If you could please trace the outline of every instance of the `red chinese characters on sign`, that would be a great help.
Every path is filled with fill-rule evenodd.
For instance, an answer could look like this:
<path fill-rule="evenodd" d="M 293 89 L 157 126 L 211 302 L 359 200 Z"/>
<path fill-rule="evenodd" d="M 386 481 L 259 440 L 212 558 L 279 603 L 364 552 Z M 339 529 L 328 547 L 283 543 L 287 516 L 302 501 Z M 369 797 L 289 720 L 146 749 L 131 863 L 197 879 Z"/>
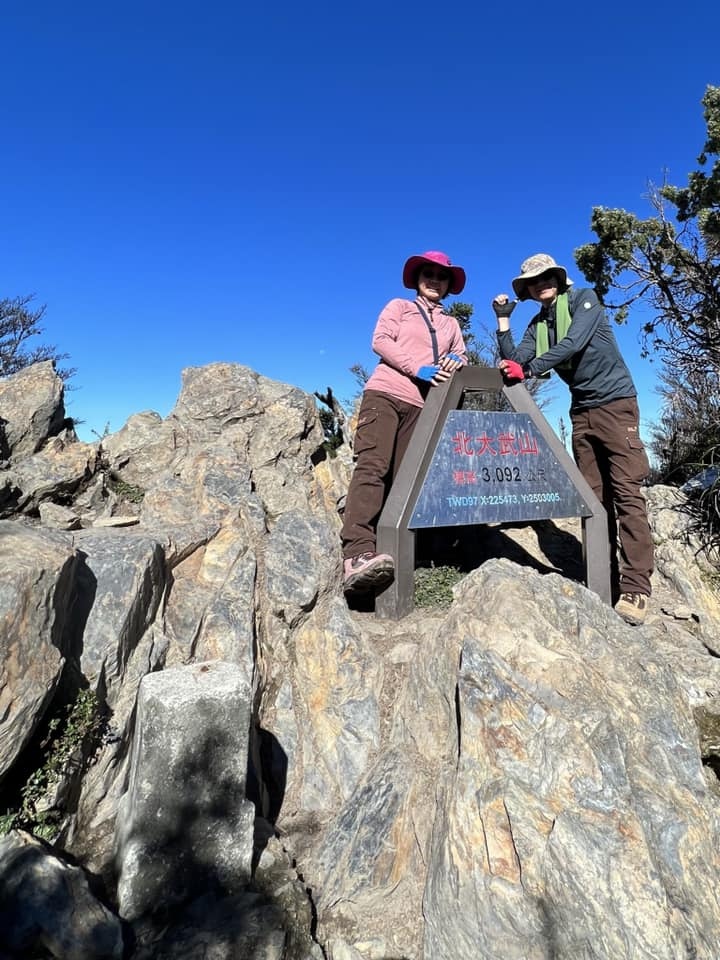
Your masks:
<path fill-rule="evenodd" d="M 473 484 L 477 484 L 477 475 L 475 471 L 459 471 L 453 471 L 453 483 L 457 485 Z"/>
<path fill-rule="evenodd" d="M 453 453 L 468 456 L 480 456 L 487 454 L 494 457 L 498 456 L 538 455 L 537 439 L 529 433 L 522 433 L 517 436 L 512 433 L 502 433 L 495 437 L 489 437 L 486 433 L 473 438 L 464 431 L 459 431 L 452 437 L 453 447 Z"/>
<path fill-rule="evenodd" d="M 487 452 L 488 453 L 493 456 L 497 456 L 498 452 L 493 446 L 493 438 L 488 437 L 487 434 L 482 434 L 484 435 L 474 438 L 479 445 L 478 449 L 476 449 L 475 454 L 479 456 Z"/>
<path fill-rule="evenodd" d="M 499 444 L 499 452 L 501 456 L 511 454 L 517 456 L 519 452 L 515 444 L 515 437 L 511 432 L 506 434 L 499 434 L 497 439 Z"/>
<path fill-rule="evenodd" d="M 453 453 L 470 456 L 474 455 L 475 452 L 471 445 L 471 437 L 463 431 L 458 431 L 452 439 L 453 443 Z"/>
<path fill-rule="evenodd" d="M 522 433 L 517 439 L 518 453 L 522 455 L 527 454 L 538 456 L 538 450 L 537 439 L 529 433 Z"/>

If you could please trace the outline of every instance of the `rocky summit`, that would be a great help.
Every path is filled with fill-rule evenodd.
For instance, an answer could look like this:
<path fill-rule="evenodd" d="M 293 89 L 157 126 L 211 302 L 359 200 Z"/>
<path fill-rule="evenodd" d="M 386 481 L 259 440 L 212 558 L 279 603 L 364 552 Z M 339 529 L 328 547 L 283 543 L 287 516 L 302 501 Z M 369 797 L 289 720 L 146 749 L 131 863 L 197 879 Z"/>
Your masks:
<path fill-rule="evenodd" d="M 0 380 L 0 955 L 3 959 L 436 960 L 716 960 L 720 955 L 720 600 L 718 571 L 699 549 L 686 495 L 665 486 L 646 489 L 657 563 L 648 618 L 642 627 L 630 627 L 583 585 L 579 520 L 475 528 L 462 554 L 476 558 L 446 603 L 419 607 L 396 622 L 348 606 L 341 589 L 340 512 L 353 461 L 347 444 L 329 458 L 314 397 L 241 366 L 222 363 L 185 370 L 178 402 L 168 417 L 139 412 L 117 433 L 83 444 L 65 413 L 63 383 L 49 361 Z"/>

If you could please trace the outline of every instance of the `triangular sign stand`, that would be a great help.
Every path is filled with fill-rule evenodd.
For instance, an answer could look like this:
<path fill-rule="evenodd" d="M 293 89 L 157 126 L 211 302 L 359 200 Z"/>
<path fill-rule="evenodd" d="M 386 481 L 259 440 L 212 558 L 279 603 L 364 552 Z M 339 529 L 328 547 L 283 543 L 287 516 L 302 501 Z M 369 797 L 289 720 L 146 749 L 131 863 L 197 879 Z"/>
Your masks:
<path fill-rule="evenodd" d="M 414 608 L 415 529 L 419 527 L 540 519 L 549 517 L 581 516 L 586 585 L 606 602 L 611 603 L 608 530 L 605 510 L 522 383 L 507 386 L 498 369 L 470 366 L 457 371 L 447 386 L 431 388 L 381 515 L 377 531 L 377 551 L 391 554 L 395 561 L 395 579 L 389 587 L 375 598 L 375 614 L 384 619 L 400 619 Z M 503 392 L 514 413 L 503 414 L 460 409 L 466 392 Z"/>

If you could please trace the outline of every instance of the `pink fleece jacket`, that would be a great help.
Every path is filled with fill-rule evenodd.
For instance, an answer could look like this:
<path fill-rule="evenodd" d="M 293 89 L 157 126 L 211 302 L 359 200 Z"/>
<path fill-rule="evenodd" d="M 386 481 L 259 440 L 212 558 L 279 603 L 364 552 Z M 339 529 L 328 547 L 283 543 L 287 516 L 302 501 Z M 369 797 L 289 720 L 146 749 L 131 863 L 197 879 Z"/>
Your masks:
<path fill-rule="evenodd" d="M 372 339 L 372 350 L 380 356 L 380 361 L 365 385 L 365 390 L 376 390 L 413 405 L 423 407 L 424 401 L 421 383 L 427 392 L 428 383 L 413 378 L 420 367 L 434 362 L 431 334 L 415 303 L 408 300 L 398 298 L 390 301 L 380 313 Z M 435 305 L 429 310 L 423 301 L 423 306 L 435 330 L 439 357 L 452 353 L 458 356 L 463 362 L 467 362 L 466 351 L 459 325 L 456 319 L 445 313 L 441 304 Z"/>

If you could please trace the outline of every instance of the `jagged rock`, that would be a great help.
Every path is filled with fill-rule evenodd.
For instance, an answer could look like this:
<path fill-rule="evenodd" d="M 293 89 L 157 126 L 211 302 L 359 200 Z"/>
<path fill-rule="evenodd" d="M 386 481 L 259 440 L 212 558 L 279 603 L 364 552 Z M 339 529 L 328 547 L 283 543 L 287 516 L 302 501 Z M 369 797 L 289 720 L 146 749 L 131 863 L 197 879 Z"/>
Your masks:
<path fill-rule="evenodd" d="M 44 844 L 22 831 L 13 831 L 0 839 L 0 937 L 3 949 L 20 958 L 34 957 L 42 949 L 58 960 L 119 960 L 123 955 L 123 935 L 120 921 L 92 895 L 82 870 L 60 859 Z"/>
<path fill-rule="evenodd" d="M 42 502 L 39 506 L 39 514 L 41 521 L 44 526 L 51 527 L 56 529 L 69 531 L 81 528 L 81 519 L 75 511 L 54 502 Z"/>
<path fill-rule="evenodd" d="M 56 436 L 65 426 L 64 391 L 63 381 L 56 372 L 53 361 L 44 361 L 26 368 L 11 376 L 0 378 L 0 455 L 5 459 L 20 459 L 30 456 L 39 450 L 48 437 Z"/>
<path fill-rule="evenodd" d="M 720 596 L 714 583 L 717 579 L 717 570 L 701 547 L 687 495 L 676 489 L 657 485 L 648 489 L 647 496 L 652 522 L 656 564 L 675 598 L 679 595 L 697 618 L 700 628 L 699 632 L 709 649 L 720 656 Z"/>
<path fill-rule="evenodd" d="M 240 460 L 245 460 L 252 471 L 253 485 L 270 520 L 293 507 L 308 507 L 308 494 L 314 498 L 318 496 L 310 462 L 324 440 L 314 399 L 295 387 L 266 379 L 248 368 L 232 364 L 216 363 L 203 368 L 189 368 L 183 371 L 182 391 L 169 419 L 182 422 L 190 441 L 210 446 L 214 437 L 223 436 Z"/>
<path fill-rule="evenodd" d="M 21 504 L 40 521 L 0 524 L 0 609 L 27 653 L 10 686 L 41 676 L 34 705 L 20 725 L 11 708 L 0 725 L 0 743 L 20 744 L 7 759 L 7 774 L 22 768 L 38 717 L 54 710 L 53 691 L 90 683 L 103 709 L 102 738 L 66 777 L 72 788 L 45 803 L 62 805 L 58 850 L 68 850 L 103 883 L 109 903 L 118 895 L 112 853 L 116 834 L 121 876 L 120 897 L 137 939 L 127 959 L 236 955 L 304 960 L 415 960 L 503 958 L 717 960 L 720 910 L 716 897 L 720 678 L 718 572 L 701 552 L 688 497 L 668 487 L 646 490 L 657 559 L 648 620 L 631 629 L 584 587 L 579 520 L 490 525 L 454 539 L 442 561 L 477 567 L 456 585 L 451 608 L 418 609 L 396 624 L 347 607 L 340 589 L 339 514 L 352 464 L 349 450 L 324 460 L 323 435 L 312 397 L 233 364 L 185 370 L 181 394 L 170 417 L 139 413 L 117 434 L 84 446 L 63 435 L 11 461 L 0 477 L 0 503 L 9 513 Z M 213 886 L 199 901 L 184 867 L 171 872 L 151 850 L 153 839 L 201 860 L 198 877 L 230 875 L 231 895 Z M 219 687 L 211 712 L 232 755 L 225 760 L 202 716 L 185 706 L 184 695 L 206 689 L 200 663 L 233 680 Z M 230 818 L 202 838 L 176 830 L 186 797 L 200 806 L 198 823 L 224 810 L 228 793 L 212 785 L 218 769 L 232 779 Z M 53 611 L 52 638 L 37 656 L 40 617 L 17 617 L 17 594 Z M 85 528 L 74 533 L 48 528 L 51 505 L 75 511 Z M 94 527 L 94 523 L 132 514 L 134 526 Z M 27 555 L 21 591 L 10 590 Z M 188 764 L 208 776 L 182 777 Z M 0 704 L 16 703 L 6 684 Z"/>
<path fill-rule="evenodd" d="M 312 610 L 321 595 L 331 591 L 336 594 L 340 573 L 339 553 L 336 540 L 326 524 L 294 508 L 281 515 L 267 536 L 265 555 L 265 589 L 271 614 L 290 627 L 300 624 L 304 614 Z"/>
<path fill-rule="evenodd" d="M 202 897 L 184 909 L 181 922 L 158 935 L 146 934 L 136 955 L 136 960 L 208 960 L 236 960 L 240 958 L 263 960 L 285 960 L 287 936 L 283 926 L 283 917 L 279 910 L 256 893 L 244 893 L 217 901 L 211 896 Z M 322 960 L 321 954 L 299 956 L 297 960 Z"/>
<path fill-rule="evenodd" d="M 459 762 L 444 782 L 424 903 L 426 955 L 531 960 L 548 957 L 711 958 L 720 955 L 720 904 L 715 887 L 697 878 L 718 875 L 720 823 L 705 783 L 690 710 L 667 665 L 643 633 L 627 628 L 610 610 L 583 589 L 529 572 L 516 577 L 512 596 L 507 591 L 508 561 L 491 561 L 464 582 L 463 596 L 450 615 L 447 635 L 462 637 L 459 689 Z"/>
<path fill-rule="evenodd" d="M 59 680 L 66 652 L 63 634 L 73 590 L 77 559 L 71 545 L 58 534 L 11 521 L 0 521 L 0 624 L 0 777 L 6 773 L 30 739 L 42 717 Z"/>
<path fill-rule="evenodd" d="M 682 604 L 676 606 L 663 608 L 662 612 L 672 617 L 677 620 L 683 620 L 687 621 L 693 619 L 695 615 L 689 606 Z"/>
<path fill-rule="evenodd" d="M 7 488 L 13 492 L 8 497 L 10 504 L 3 507 L 3 516 L 16 512 L 37 513 L 41 504 L 55 497 L 64 502 L 87 481 L 91 478 L 96 467 L 96 449 L 91 445 L 78 442 L 69 443 L 56 436 L 40 451 L 14 464 L 3 478 Z"/>
<path fill-rule="evenodd" d="M 173 588 L 165 610 L 165 628 L 170 644 L 169 664 L 188 662 L 193 659 L 206 660 L 223 660 L 241 665 L 250 683 L 253 671 L 253 646 L 255 638 L 254 596 L 257 574 L 257 560 L 254 550 L 248 545 L 251 538 L 245 525 L 240 520 L 236 523 L 227 522 L 209 542 L 201 544 L 173 568 Z"/>
<path fill-rule="evenodd" d="M 167 575 L 162 548 L 155 540 L 141 534 L 119 534 L 113 530 L 99 532 L 84 531 L 76 536 L 74 541 L 81 564 L 78 571 L 78 605 L 75 611 L 76 634 L 82 633 L 82 648 L 76 651 L 80 670 L 91 687 L 101 691 L 107 704 L 114 709 L 127 664 L 132 654 L 154 621 L 165 591 Z"/>
<path fill-rule="evenodd" d="M 111 528 L 133 526 L 139 524 L 139 517 L 135 516 L 112 515 L 99 518 L 93 521 L 92 526 L 96 528 Z"/>
<path fill-rule="evenodd" d="M 169 468 L 172 464 L 187 448 L 187 440 L 184 436 L 181 425 L 168 420 L 164 421 L 156 412 L 145 412 L 131 416 L 121 430 L 101 439 L 101 454 L 112 474 L 122 477 L 125 482 L 137 486 L 143 490 L 152 483 L 157 474 Z"/>

